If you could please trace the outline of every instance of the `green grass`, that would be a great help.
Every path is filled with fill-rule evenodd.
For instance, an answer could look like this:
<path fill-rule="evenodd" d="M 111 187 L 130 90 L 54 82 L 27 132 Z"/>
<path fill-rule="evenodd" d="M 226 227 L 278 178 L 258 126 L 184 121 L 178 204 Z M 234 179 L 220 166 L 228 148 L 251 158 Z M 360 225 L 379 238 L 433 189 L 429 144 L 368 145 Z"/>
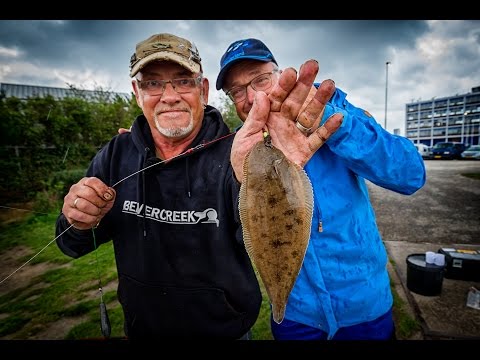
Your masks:
<path fill-rule="evenodd" d="M 99 310 L 100 296 L 98 290 L 100 273 L 102 286 L 116 280 L 117 276 L 112 247 L 111 243 L 103 245 L 95 252 L 78 259 L 73 259 L 61 253 L 54 242 L 45 248 L 54 238 L 55 215 L 42 216 L 32 215 L 6 227 L 0 227 L 0 258 L 7 249 L 20 245 L 29 248 L 30 252 L 19 260 L 19 265 L 33 259 L 28 264 L 51 264 L 52 268 L 37 276 L 32 276 L 26 285 L 0 297 L 0 336 L 9 335 L 15 339 L 28 339 L 43 331 L 50 324 L 70 318 L 83 316 L 86 320 L 69 334 L 65 334 L 65 338 L 96 338 L 101 337 L 100 329 Z M 116 290 L 104 292 L 103 298 L 108 307 L 114 306 L 111 311 L 112 336 L 123 336 L 123 319 L 118 320 L 117 312 L 122 312 L 116 298 Z M 16 275 L 21 273 L 21 269 L 4 282 L 16 282 Z M 32 259 L 43 247 L 43 251 Z"/>
<path fill-rule="evenodd" d="M 98 273 L 101 277 L 101 284 L 104 288 L 109 282 L 116 282 L 117 277 L 112 242 L 99 246 L 96 254 L 92 253 L 77 259 L 73 259 L 63 254 L 53 242 L 29 263 L 31 264 L 47 263 L 55 265 L 52 269 L 30 279 L 30 283 L 19 289 L 10 292 L 0 297 L 0 337 L 10 335 L 17 339 L 25 339 L 33 337 L 55 322 L 73 318 L 77 318 L 83 320 L 64 335 L 64 339 L 78 339 L 101 338 L 99 305 L 100 301 Z M 0 229 L 0 260 L 7 249 L 20 245 L 30 249 L 30 253 L 19 260 L 22 265 L 54 239 L 55 215 L 30 215 L 25 218 Z M 420 326 L 406 311 L 406 304 L 392 288 L 394 299 L 394 315 L 399 338 L 409 338 Z M 123 313 L 117 300 L 116 285 L 114 290 L 104 291 L 103 299 L 107 307 L 112 330 L 111 338 L 124 338 L 123 323 Z M 273 340 L 270 329 L 270 306 L 263 283 L 260 281 L 263 298 L 259 316 L 252 330 L 252 337 L 256 340 Z M 16 281 L 16 274 L 14 274 L 5 282 Z"/>
<path fill-rule="evenodd" d="M 461 175 L 466 177 L 478 180 L 480 180 L 480 173 L 462 173 Z"/>
<path fill-rule="evenodd" d="M 105 244 L 97 248 L 97 253 L 90 253 L 78 259 L 72 259 L 60 251 L 53 240 L 56 215 L 42 215 L 34 214 L 0 228 L 0 260 L 7 250 L 20 245 L 29 249 L 29 253 L 20 259 L 17 267 L 28 261 L 41 250 L 46 248 L 31 260 L 28 264 L 52 264 L 52 269 L 31 278 L 29 283 L 19 289 L 10 292 L 0 297 L 0 337 L 10 336 L 16 339 L 28 339 L 37 336 L 49 326 L 56 322 L 74 318 L 82 320 L 64 335 L 64 339 L 93 339 L 102 337 L 100 326 L 100 295 L 98 291 L 99 284 L 98 273 L 101 277 L 101 284 L 104 288 L 108 283 L 117 280 L 117 276 L 112 242 Z M 116 298 L 116 285 L 114 290 L 104 292 L 103 299 L 107 307 L 112 330 L 111 338 L 124 338 L 123 324 L 124 320 L 122 309 Z M 264 297 L 258 319 L 252 330 L 252 337 L 257 340 L 272 339 L 269 319 L 270 309 L 263 285 L 261 286 Z M 16 281 L 16 275 L 21 273 L 21 269 L 7 279 L 4 283 Z M 44 247 L 51 242 L 50 246 Z"/>
<path fill-rule="evenodd" d="M 410 339 L 414 334 L 420 330 L 420 326 L 417 320 L 410 316 L 406 309 L 407 305 L 404 300 L 400 297 L 392 286 L 392 292 L 394 301 L 393 310 L 393 315 L 395 320 L 395 324 L 397 336 L 398 339 Z"/>
<path fill-rule="evenodd" d="M 259 280 L 261 290 L 263 296 L 262 303 L 259 315 L 255 324 L 252 329 L 252 338 L 255 340 L 273 340 L 273 337 L 271 333 L 270 324 L 270 304 L 266 292 L 266 290 L 261 280 Z M 257 273 L 257 278 L 260 279 L 258 272 Z"/>
<path fill-rule="evenodd" d="M 398 293 L 395 289 L 393 282 L 391 281 L 390 285 L 393 297 L 393 315 L 395 323 L 396 330 L 396 334 L 398 339 L 411 339 L 413 335 L 420 331 L 420 326 L 417 320 L 410 315 L 407 309 L 409 305 L 400 297 Z M 389 261 L 392 266 L 396 267 L 396 262 L 390 257 Z"/>

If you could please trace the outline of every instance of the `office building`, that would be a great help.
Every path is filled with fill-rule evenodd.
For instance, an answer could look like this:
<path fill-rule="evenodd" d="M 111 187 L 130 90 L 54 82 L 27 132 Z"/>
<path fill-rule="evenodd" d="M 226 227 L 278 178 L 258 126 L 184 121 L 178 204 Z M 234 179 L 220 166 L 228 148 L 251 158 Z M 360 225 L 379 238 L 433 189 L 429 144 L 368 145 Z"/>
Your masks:
<path fill-rule="evenodd" d="M 460 142 L 469 145 L 476 145 L 480 143 L 480 86 L 472 88 L 471 92 L 459 95 L 432 99 L 427 101 L 419 101 L 406 104 L 406 137 L 410 139 L 415 143 L 422 143 L 428 146 L 432 146 L 439 142 Z"/>

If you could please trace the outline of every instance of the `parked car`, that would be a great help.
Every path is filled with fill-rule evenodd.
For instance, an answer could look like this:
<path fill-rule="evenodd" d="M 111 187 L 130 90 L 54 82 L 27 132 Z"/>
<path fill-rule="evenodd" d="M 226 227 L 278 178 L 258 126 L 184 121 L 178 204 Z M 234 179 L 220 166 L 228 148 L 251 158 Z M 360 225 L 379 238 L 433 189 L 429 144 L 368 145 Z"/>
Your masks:
<path fill-rule="evenodd" d="M 471 146 L 461 153 L 461 157 L 464 159 L 473 159 L 480 160 L 480 145 L 473 145 Z"/>
<path fill-rule="evenodd" d="M 461 153 L 468 147 L 464 144 L 459 142 L 437 142 L 431 149 L 431 155 L 432 159 L 461 159 Z"/>
<path fill-rule="evenodd" d="M 417 149 L 418 153 L 419 152 L 423 159 L 430 159 L 431 156 L 430 151 L 430 147 L 422 143 L 416 143 L 418 144 L 414 144 Z"/>

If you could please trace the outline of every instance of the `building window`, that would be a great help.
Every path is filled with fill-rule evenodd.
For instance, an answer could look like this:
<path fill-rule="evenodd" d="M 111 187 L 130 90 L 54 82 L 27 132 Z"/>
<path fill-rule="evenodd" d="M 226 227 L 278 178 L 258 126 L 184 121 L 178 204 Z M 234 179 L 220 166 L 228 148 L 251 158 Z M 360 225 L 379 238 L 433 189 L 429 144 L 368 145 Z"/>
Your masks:
<path fill-rule="evenodd" d="M 448 129 L 448 135 L 461 135 L 462 128 L 460 127 L 453 127 Z"/>
<path fill-rule="evenodd" d="M 445 134 L 445 128 L 440 128 L 442 129 L 434 129 L 433 132 L 433 136 L 444 136 Z"/>

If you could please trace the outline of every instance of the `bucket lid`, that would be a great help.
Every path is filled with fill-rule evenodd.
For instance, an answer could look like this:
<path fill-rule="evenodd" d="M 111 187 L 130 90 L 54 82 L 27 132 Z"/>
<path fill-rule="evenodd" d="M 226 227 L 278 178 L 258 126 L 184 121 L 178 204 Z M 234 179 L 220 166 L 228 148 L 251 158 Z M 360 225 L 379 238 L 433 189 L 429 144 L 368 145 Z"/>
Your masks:
<path fill-rule="evenodd" d="M 413 268 L 419 269 L 423 271 L 433 272 L 437 272 L 441 271 L 446 267 L 428 263 L 426 263 L 426 255 L 423 253 L 419 253 L 417 254 L 412 254 L 408 255 L 406 259 L 407 265 L 412 267 Z"/>

